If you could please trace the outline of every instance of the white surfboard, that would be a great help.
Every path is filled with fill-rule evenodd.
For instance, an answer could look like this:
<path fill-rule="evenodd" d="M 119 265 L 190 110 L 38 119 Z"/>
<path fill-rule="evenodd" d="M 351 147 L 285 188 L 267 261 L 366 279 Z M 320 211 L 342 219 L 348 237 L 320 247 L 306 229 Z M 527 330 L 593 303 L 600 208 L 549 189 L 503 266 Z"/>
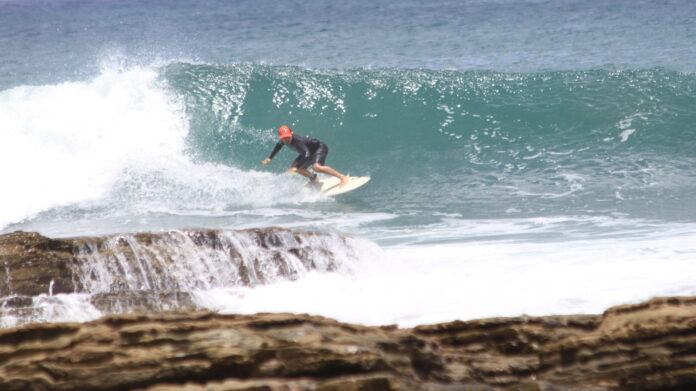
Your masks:
<path fill-rule="evenodd" d="M 332 196 L 340 194 L 354 190 L 362 186 L 368 182 L 371 178 L 369 176 L 359 177 L 349 177 L 349 181 L 344 187 L 339 187 L 340 181 L 337 177 L 330 176 L 318 180 L 321 187 L 317 186 L 318 190 L 323 194 Z"/>

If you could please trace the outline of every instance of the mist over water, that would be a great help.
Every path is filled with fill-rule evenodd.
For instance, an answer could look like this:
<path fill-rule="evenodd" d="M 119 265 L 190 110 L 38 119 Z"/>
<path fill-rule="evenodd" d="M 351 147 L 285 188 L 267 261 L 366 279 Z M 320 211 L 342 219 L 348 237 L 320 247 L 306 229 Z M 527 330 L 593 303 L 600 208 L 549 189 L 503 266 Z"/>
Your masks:
<path fill-rule="evenodd" d="M 412 325 L 460 318 L 601 311 L 608 306 L 663 295 L 694 294 L 691 279 L 696 240 L 696 75 L 693 70 L 696 8 L 689 2 L 587 2 L 489 1 L 332 4 L 314 1 L 275 5 L 262 14 L 263 3 L 205 1 L 205 7 L 175 2 L 31 2 L 0 3 L 0 46 L 13 60 L 0 65 L 0 160 L 4 192 L 0 192 L 0 233 L 24 230 L 60 237 L 199 228 L 236 229 L 278 226 L 348 235 L 369 242 L 358 259 L 345 260 L 352 272 L 311 272 L 296 281 L 249 288 L 219 286 L 194 292 L 200 305 L 226 312 L 288 311 L 317 313 L 359 323 Z M 342 172 L 373 177 L 367 186 L 339 197 L 323 197 L 305 187 L 301 179 L 282 175 L 296 155 L 284 149 L 268 167 L 259 165 L 276 143 L 275 129 L 283 123 L 329 144 L 328 164 Z M 46 319 L 86 320 L 101 314 L 80 297 L 41 299 L 56 311 Z"/>
<path fill-rule="evenodd" d="M 175 114 L 179 109 L 175 100 L 160 92 L 156 84 L 157 73 L 151 69 L 135 69 L 125 72 L 114 72 L 107 70 L 90 83 L 72 82 L 46 86 L 22 86 L 0 92 L 0 119 L 3 129 L 0 163 L 7 168 L 4 187 L 15 191 L 3 192 L 2 204 L 7 205 L 0 217 L 2 225 L 31 216 L 53 207 L 79 202 L 101 199 L 107 195 L 111 185 L 118 178 L 119 170 L 138 160 L 157 160 L 172 157 L 183 148 L 183 139 L 187 131 L 184 117 Z"/>

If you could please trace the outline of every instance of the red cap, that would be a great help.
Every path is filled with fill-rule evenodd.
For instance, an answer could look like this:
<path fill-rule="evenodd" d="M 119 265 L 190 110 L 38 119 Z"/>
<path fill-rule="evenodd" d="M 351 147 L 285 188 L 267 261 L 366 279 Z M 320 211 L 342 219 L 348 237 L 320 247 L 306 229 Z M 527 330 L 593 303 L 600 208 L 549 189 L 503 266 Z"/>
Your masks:
<path fill-rule="evenodd" d="M 283 138 L 290 137 L 292 136 L 292 132 L 290 128 L 287 126 L 283 125 L 278 128 L 278 132 L 279 138 Z"/>

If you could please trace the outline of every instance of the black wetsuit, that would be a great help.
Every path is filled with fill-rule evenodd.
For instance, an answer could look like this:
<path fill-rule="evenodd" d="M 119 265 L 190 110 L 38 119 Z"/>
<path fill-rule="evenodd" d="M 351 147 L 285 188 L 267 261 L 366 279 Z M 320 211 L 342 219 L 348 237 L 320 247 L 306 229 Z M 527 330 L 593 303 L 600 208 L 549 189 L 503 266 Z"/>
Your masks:
<path fill-rule="evenodd" d="M 299 169 L 308 167 L 310 164 L 317 163 L 324 165 L 328 152 L 328 147 L 324 143 L 317 139 L 296 134 L 293 134 L 291 143 L 287 145 L 300 154 L 291 165 Z M 270 154 L 269 159 L 272 159 L 280 150 L 286 144 L 281 140 L 279 140 Z"/>

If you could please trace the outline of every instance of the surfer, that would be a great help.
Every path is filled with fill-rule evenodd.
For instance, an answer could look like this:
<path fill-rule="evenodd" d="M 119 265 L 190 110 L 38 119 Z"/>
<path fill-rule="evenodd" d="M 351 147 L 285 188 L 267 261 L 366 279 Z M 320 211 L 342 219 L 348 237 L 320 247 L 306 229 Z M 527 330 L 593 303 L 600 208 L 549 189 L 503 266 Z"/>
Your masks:
<path fill-rule="evenodd" d="M 348 183 L 349 178 L 330 167 L 325 165 L 325 161 L 328 154 L 328 147 L 324 143 L 317 139 L 292 133 L 291 129 L 284 125 L 279 127 L 278 134 L 280 139 L 276 144 L 269 157 L 263 160 L 261 164 L 265 165 L 269 163 L 285 144 L 300 154 L 292 163 L 288 173 L 296 172 L 310 179 L 310 183 L 314 183 L 318 181 L 316 172 L 324 173 L 339 178 L 341 187 Z M 310 165 L 316 173 L 312 173 L 307 169 Z"/>

